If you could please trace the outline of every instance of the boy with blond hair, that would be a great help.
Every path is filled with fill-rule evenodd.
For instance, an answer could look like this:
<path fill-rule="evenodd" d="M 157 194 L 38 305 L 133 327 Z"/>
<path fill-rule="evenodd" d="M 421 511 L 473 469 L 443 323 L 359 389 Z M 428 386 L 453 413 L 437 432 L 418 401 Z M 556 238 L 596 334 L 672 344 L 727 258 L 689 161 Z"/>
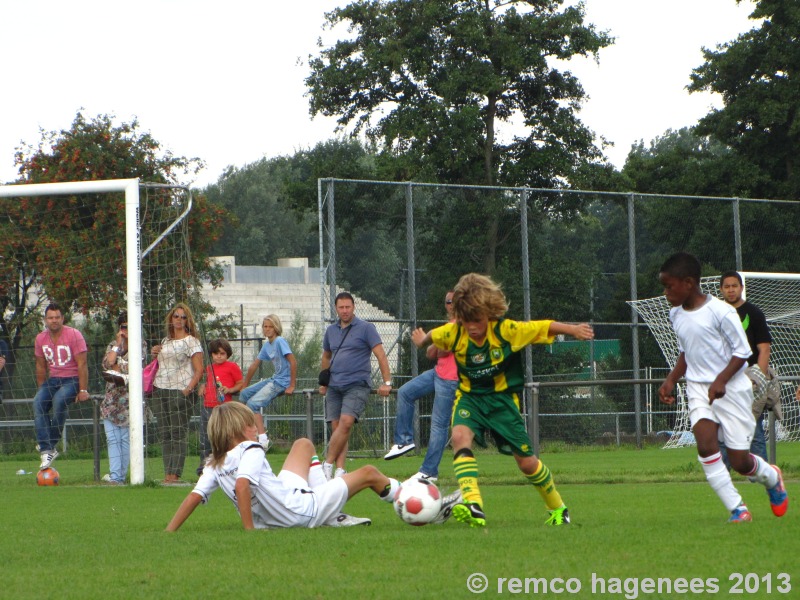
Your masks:
<path fill-rule="evenodd" d="M 472 450 L 473 441 L 485 447 L 484 432 L 491 431 L 501 453 L 513 455 L 518 467 L 527 481 L 535 487 L 544 500 L 550 515 L 545 524 L 560 525 L 570 523 L 569 512 L 554 484 L 550 470 L 534 455 L 520 410 L 519 396 L 524 387 L 524 372 L 520 352 L 527 344 L 552 343 L 556 335 L 567 334 L 581 340 L 593 339 L 593 329 L 587 324 L 567 324 L 549 320 L 520 322 L 504 318 L 509 306 L 500 286 L 484 275 L 472 273 L 461 277 L 453 292 L 452 303 L 454 321 L 426 333 L 420 327 L 411 334 L 417 348 L 432 342 L 439 349 L 454 352 L 459 378 L 452 418 L 452 444 L 454 452 L 454 469 L 463 499 L 451 512 L 456 519 L 473 527 L 483 527 L 486 523 L 482 497 L 478 484 L 477 462 Z"/>

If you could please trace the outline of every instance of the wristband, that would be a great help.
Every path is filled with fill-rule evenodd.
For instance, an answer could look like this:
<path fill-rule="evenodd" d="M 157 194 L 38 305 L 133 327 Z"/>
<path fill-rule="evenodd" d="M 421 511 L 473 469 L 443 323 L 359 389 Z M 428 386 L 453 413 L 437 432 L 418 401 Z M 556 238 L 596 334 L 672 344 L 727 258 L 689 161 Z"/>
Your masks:
<path fill-rule="evenodd" d="M 119 353 L 119 347 L 117 346 L 113 346 L 110 350 L 116 353 Z"/>
<path fill-rule="evenodd" d="M 88 390 L 83 389 L 79 391 L 79 393 L 83 393 L 84 392 L 88 394 L 89 393 Z"/>

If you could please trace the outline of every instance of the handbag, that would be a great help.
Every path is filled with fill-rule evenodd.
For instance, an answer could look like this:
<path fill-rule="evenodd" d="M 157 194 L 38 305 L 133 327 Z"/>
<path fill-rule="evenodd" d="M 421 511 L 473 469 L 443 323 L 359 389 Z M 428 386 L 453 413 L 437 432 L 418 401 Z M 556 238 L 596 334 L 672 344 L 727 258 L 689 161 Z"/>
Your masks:
<path fill-rule="evenodd" d="M 335 356 L 342 347 L 347 336 L 352 328 L 352 323 L 348 328 L 346 332 L 343 337 L 339 347 L 334 355 L 333 355 L 329 364 L 329 368 L 324 369 L 319 372 L 318 378 L 318 382 L 319 386 L 323 387 L 327 387 L 329 384 L 331 376 L 331 369 Z"/>
<path fill-rule="evenodd" d="M 145 394 L 152 394 L 153 390 L 153 385 L 159 366 L 157 358 L 156 358 L 143 368 L 143 390 Z"/>

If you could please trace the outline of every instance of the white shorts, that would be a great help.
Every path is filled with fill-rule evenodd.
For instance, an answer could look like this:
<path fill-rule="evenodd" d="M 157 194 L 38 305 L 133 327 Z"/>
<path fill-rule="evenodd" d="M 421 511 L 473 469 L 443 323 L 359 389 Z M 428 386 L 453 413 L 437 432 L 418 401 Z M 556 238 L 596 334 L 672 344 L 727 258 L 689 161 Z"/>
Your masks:
<path fill-rule="evenodd" d="M 710 383 L 687 382 L 686 390 L 688 402 L 689 415 L 692 429 L 700 419 L 707 419 L 719 424 L 718 436 L 727 448 L 737 450 L 749 450 L 755 427 L 755 420 L 752 413 L 753 395 L 752 384 L 746 376 L 739 374 L 730 380 L 726 386 L 726 395 L 709 403 L 708 394 Z"/>
<path fill-rule="evenodd" d="M 313 496 L 316 502 L 316 513 L 307 524 L 308 528 L 320 527 L 335 519 L 341 512 L 348 499 L 348 487 L 342 478 L 335 478 L 313 489 Z M 284 469 L 277 476 L 287 487 L 309 489 L 308 482 L 296 473 Z"/>

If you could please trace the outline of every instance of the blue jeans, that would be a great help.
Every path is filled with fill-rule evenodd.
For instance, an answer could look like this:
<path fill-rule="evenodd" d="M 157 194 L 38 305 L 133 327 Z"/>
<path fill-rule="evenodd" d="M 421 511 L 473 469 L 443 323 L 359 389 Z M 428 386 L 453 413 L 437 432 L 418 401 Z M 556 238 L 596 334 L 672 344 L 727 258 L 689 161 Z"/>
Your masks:
<path fill-rule="evenodd" d="M 39 388 L 34 398 L 34 422 L 37 441 L 40 448 L 40 452 L 51 451 L 55 448 L 60 439 L 68 411 L 68 406 L 74 402 L 78 392 L 79 384 L 78 377 L 52 377 L 47 379 Z M 49 413 L 53 410 L 52 419 Z"/>
<path fill-rule="evenodd" d="M 125 482 L 129 466 L 130 456 L 129 427 L 116 425 L 104 418 L 104 426 L 107 440 L 110 475 L 112 481 L 123 483 Z"/>
<path fill-rule="evenodd" d="M 458 380 L 445 380 L 438 376 L 433 368 L 404 384 L 398 391 L 397 409 L 394 440 L 397 445 L 412 443 L 413 439 L 413 421 L 416 401 L 426 395 L 435 394 L 431 417 L 431 428 L 428 448 L 420 471 L 428 476 L 438 477 L 439 464 L 449 437 L 449 431 L 455 394 L 458 384 Z"/>
<path fill-rule="evenodd" d="M 240 392 L 239 397 L 240 401 L 246 404 L 249 408 L 255 412 L 262 408 L 268 407 L 274 399 L 284 392 L 285 388 L 275 382 L 273 378 L 270 378 L 249 386 Z"/>

